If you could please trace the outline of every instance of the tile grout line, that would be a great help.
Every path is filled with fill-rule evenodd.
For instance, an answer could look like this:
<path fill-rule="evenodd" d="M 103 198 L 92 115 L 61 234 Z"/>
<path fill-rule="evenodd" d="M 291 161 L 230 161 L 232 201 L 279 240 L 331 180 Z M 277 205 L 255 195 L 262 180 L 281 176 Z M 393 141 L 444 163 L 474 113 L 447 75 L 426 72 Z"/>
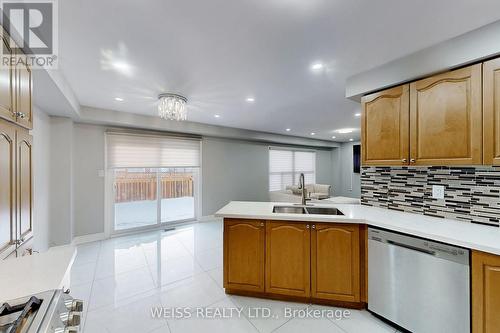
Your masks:
<path fill-rule="evenodd" d="M 91 299 L 92 299 L 92 295 L 95 279 L 96 271 L 97 273 L 98 260 L 100 256 L 102 247 L 102 241 L 103 240 L 99 241 L 99 248 L 95 264 L 93 277 L 92 278 L 91 285 L 89 293 L 88 304 L 85 308 L 84 320 L 82 330 L 83 333 L 85 331 L 85 327 L 87 323 L 87 318 L 90 307 Z"/>

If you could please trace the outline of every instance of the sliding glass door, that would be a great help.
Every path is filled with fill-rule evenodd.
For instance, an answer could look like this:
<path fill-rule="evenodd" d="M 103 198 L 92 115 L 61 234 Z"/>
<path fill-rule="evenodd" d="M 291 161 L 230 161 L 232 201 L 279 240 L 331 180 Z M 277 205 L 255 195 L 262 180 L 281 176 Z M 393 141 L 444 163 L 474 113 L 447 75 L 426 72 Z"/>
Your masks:
<path fill-rule="evenodd" d="M 129 136 L 122 134 L 111 134 L 107 133 L 107 142 L 108 184 L 111 188 L 109 199 L 110 203 L 111 232 L 116 233 L 138 229 L 150 228 L 165 224 L 169 224 L 193 220 L 197 217 L 198 198 L 199 160 L 199 140 L 151 136 Z M 144 167 L 147 165 L 160 165 L 160 167 Z"/>

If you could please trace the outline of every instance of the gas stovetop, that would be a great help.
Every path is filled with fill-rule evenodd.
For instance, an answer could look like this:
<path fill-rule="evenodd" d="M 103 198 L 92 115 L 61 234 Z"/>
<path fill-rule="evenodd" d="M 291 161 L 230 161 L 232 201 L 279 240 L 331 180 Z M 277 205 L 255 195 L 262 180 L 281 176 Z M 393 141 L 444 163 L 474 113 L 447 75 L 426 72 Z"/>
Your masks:
<path fill-rule="evenodd" d="M 0 307 L 0 333 L 77 333 L 79 329 L 81 314 L 83 310 L 83 302 L 80 300 L 76 300 L 61 290 L 52 290 L 41 293 L 13 300 L 3 303 Z"/>

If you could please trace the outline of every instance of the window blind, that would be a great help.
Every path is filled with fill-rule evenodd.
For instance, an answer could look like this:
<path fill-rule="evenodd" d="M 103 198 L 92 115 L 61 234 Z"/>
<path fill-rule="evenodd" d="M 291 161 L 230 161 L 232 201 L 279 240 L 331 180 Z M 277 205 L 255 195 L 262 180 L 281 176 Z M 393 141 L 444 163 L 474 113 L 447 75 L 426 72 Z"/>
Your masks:
<path fill-rule="evenodd" d="M 151 168 L 162 167 L 200 167 L 200 139 L 182 138 L 165 136 L 143 135 L 128 134 L 108 132 L 106 135 L 107 157 L 107 168 L 142 168 L 147 167 Z"/>
<path fill-rule="evenodd" d="M 306 184 L 313 184 L 316 180 L 315 170 L 316 164 L 316 153 L 312 151 L 305 151 L 270 148 L 269 153 L 269 191 L 285 190 L 287 186 L 298 185 L 299 181 L 300 173 L 304 173 Z"/>

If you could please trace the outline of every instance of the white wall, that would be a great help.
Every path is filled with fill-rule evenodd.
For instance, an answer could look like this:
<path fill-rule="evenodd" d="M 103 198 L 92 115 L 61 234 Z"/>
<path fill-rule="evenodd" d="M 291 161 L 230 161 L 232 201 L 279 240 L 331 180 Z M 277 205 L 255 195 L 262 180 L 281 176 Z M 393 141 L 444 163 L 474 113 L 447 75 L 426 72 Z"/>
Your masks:
<path fill-rule="evenodd" d="M 33 186 L 34 198 L 34 241 L 33 248 L 38 251 L 44 251 L 49 247 L 50 241 L 50 232 L 51 228 L 50 223 L 50 169 L 50 158 L 51 153 L 50 146 L 51 145 L 50 138 L 51 129 L 50 126 L 50 117 L 40 109 L 35 107 L 34 112 L 34 118 L 32 134 L 34 143 L 33 150 L 33 174 L 34 182 Z"/>
<path fill-rule="evenodd" d="M 75 124 L 73 134 L 74 157 L 73 168 L 74 173 L 73 178 L 74 190 L 73 194 L 74 200 L 74 227 L 73 236 L 79 236 L 104 232 L 104 177 L 99 175 L 99 170 L 104 170 L 104 127 L 84 124 Z"/>
<path fill-rule="evenodd" d="M 71 243 L 73 234 L 73 165 L 73 123 L 71 119 L 60 117 L 50 117 L 50 128 L 51 133 L 50 138 L 51 145 L 50 150 L 50 216 L 51 220 L 50 237 L 50 245 L 61 245 Z M 80 159 L 85 159 L 81 155 Z"/>
<path fill-rule="evenodd" d="M 338 147 L 338 155 L 339 177 L 338 182 L 339 186 L 335 192 L 335 195 L 340 196 L 344 196 L 351 197 L 360 198 L 361 193 L 360 178 L 360 174 L 353 173 L 353 154 L 352 150 L 354 145 L 359 145 L 359 142 L 350 142 L 348 143 L 343 143 L 339 149 Z"/>

